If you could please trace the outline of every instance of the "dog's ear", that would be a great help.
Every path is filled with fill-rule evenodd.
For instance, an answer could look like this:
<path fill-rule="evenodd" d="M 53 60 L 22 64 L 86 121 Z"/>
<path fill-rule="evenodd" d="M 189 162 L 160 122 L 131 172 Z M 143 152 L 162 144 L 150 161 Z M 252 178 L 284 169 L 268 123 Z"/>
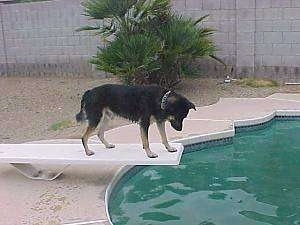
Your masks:
<path fill-rule="evenodd" d="M 191 102 L 189 102 L 189 109 L 194 109 L 196 112 L 196 108 L 195 105 Z"/>

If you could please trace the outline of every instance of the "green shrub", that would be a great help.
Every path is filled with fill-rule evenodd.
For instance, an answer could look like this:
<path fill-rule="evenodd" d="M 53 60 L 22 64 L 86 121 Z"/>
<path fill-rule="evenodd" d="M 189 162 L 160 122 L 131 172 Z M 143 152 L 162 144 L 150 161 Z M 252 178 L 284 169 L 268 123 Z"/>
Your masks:
<path fill-rule="evenodd" d="M 51 125 L 49 129 L 50 130 L 54 131 L 61 130 L 72 127 L 73 125 L 74 127 L 74 121 L 68 120 L 65 120 L 58 122 Z"/>
<path fill-rule="evenodd" d="M 141 84 L 156 83 L 163 86 L 171 87 L 178 83 L 183 75 L 189 75 L 189 67 L 196 59 L 204 57 L 210 57 L 221 62 L 215 55 L 216 49 L 211 39 L 213 29 L 202 27 L 201 23 L 207 16 L 202 17 L 195 21 L 191 19 L 176 15 L 171 11 L 170 0 L 88 0 L 83 5 L 85 8 L 85 15 L 97 20 L 94 26 L 85 26 L 78 30 L 95 30 L 96 34 L 100 35 L 105 43 L 105 47 L 99 49 L 98 54 L 90 61 L 100 70 L 112 73 L 121 77 L 124 82 L 131 84 Z"/>
<path fill-rule="evenodd" d="M 156 37 L 146 33 L 131 36 L 125 33 L 124 33 L 116 37 L 117 38 L 106 47 L 99 50 L 97 54 L 91 61 L 92 63 L 96 65 L 98 69 L 115 74 L 120 76 L 125 83 L 130 84 L 132 83 L 141 84 L 147 83 L 148 78 L 153 72 L 158 70 L 160 65 L 156 58 L 157 54 L 161 49 L 160 42 Z"/>

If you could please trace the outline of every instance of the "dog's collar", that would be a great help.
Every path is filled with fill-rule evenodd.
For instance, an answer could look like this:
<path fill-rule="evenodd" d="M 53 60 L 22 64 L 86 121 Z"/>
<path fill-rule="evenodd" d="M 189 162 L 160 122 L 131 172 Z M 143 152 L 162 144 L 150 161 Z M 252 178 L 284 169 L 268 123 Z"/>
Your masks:
<path fill-rule="evenodd" d="M 166 109 L 167 101 L 168 98 L 171 93 L 171 91 L 167 91 L 169 92 L 166 92 L 162 98 L 161 103 L 160 105 L 162 110 L 165 110 Z"/>

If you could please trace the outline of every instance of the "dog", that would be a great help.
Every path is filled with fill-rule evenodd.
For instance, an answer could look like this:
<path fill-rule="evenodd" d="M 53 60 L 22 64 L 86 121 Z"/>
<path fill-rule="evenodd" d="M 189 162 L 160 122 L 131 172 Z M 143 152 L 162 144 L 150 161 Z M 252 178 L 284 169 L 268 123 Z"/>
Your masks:
<path fill-rule="evenodd" d="M 165 130 L 165 122 L 169 121 L 174 129 L 178 131 L 182 130 L 184 117 L 186 118 L 190 109 L 196 110 L 195 105 L 183 96 L 172 91 L 164 89 L 157 85 L 131 86 L 112 84 L 106 84 L 87 91 L 82 96 L 80 112 L 76 116 L 77 122 L 88 121 L 88 125 L 86 130 L 82 137 L 82 142 L 86 155 L 90 156 L 94 154 L 94 152 L 89 150 L 87 142 L 89 137 L 95 130 L 100 123 L 99 130 L 97 135 L 106 148 L 113 148 L 116 146 L 104 140 L 104 132 L 110 118 L 114 115 L 139 123 L 141 136 L 143 147 L 148 157 L 153 158 L 159 157 L 158 155 L 150 150 L 148 138 L 148 130 L 151 122 L 155 122 L 161 137 L 162 142 L 167 150 L 170 152 L 176 152 L 176 149 L 170 146 L 168 142 Z"/>

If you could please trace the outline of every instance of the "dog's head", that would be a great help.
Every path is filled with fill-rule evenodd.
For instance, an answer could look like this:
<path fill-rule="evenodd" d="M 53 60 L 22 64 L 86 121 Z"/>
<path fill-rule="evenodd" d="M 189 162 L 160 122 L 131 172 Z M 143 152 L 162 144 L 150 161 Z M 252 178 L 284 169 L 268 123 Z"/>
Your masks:
<path fill-rule="evenodd" d="M 169 120 L 173 128 L 178 131 L 181 131 L 183 126 L 183 122 L 184 118 L 186 118 L 190 109 L 192 109 L 196 110 L 195 105 L 187 99 L 181 95 L 174 92 L 169 92 L 164 95 L 164 96 L 162 100 L 161 108 L 164 110 L 167 116 L 167 120 Z"/>

